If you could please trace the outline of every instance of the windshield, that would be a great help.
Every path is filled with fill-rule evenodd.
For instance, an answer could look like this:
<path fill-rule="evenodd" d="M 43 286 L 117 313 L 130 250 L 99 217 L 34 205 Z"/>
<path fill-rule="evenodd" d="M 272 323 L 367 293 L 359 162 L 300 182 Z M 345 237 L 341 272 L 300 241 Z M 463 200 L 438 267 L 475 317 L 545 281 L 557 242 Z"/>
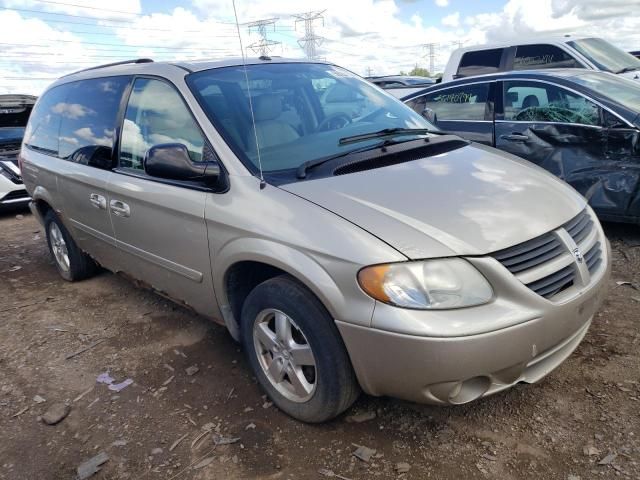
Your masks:
<path fill-rule="evenodd" d="M 614 73 L 621 73 L 624 71 L 630 71 L 640 69 L 640 60 L 635 57 L 604 40 L 599 38 L 587 38 L 589 39 L 575 40 L 567 43 L 594 64 L 598 69 Z"/>
<path fill-rule="evenodd" d="M 25 127 L 6 127 L 4 128 L 0 128 L 0 142 L 4 142 L 8 141 L 17 142 L 21 141 L 24 135 Z"/>
<path fill-rule="evenodd" d="M 602 73 L 593 72 L 591 73 L 586 73 L 573 77 L 572 80 L 579 84 L 587 87 L 630 109 L 640 113 L 640 83 L 636 81 L 619 76 Z"/>
<path fill-rule="evenodd" d="M 380 139 L 372 139 L 355 145 L 340 145 L 341 138 L 393 128 L 435 128 L 422 117 L 372 84 L 347 71 L 332 65 L 299 63 L 247 65 L 248 86 L 243 66 L 218 68 L 192 74 L 187 78 L 190 87 L 211 120 L 234 151 L 255 172 L 258 168 L 258 143 L 262 170 L 267 173 L 298 168 L 303 163 L 325 157 L 346 153 L 355 148 L 379 143 Z M 252 105 L 255 124 L 253 128 L 249 97 Z"/>

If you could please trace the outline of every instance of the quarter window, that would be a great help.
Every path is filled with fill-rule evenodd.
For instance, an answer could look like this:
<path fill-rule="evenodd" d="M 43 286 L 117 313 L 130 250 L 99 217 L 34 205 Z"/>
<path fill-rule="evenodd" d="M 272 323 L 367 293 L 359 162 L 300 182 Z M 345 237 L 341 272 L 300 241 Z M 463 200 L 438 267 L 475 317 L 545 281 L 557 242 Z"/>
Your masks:
<path fill-rule="evenodd" d="M 571 123 L 590 125 L 600 125 L 600 120 L 599 106 L 582 96 L 555 85 L 536 82 L 513 81 L 504 83 L 504 119 L 515 121 Z"/>
<path fill-rule="evenodd" d="M 485 120 L 486 114 L 490 107 L 488 100 L 490 83 L 482 83 L 478 84 L 468 85 L 441 90 L 415 99 L 408 105 L 418 113 L 422 113 L 426 109 L 432 110 L 437 121 L 448 120 Z"/>
<path fill-rule="evenodd" d="M 87 165 L 108 169 L 112 167 L 112 155 L 118 114 L 123 93 L 130 79 L 129 77 L 116 77 L 100 78 L 70 83 L 68 87 L 68 91 L 65 101 L 54 105 L 54 111 L 61 116 L 59 139 L 59 154 L 60 158 Z"/>
<path fill-rule="evenodd" d="M 538 44 L 534 45 L 523 45 L 516 47 L 513 70 L 543 69 L 562 68 L 580 68 L 581 66 L 577 61 L 566 52 L 556 46 L 544 44 Z"/>
<path fill-rule="evenodd" d="M 140 78 L 135 81 L 128 104 L 124 120 L 120 152 L 120 167 L 142 170 L 145 155 L 150 147 L 161 144 L 176 143 L 185 145 L 193 162 L 201 162 L 204 144 L 204 138 L 194 119 L 180 96 L 173 87 L 163 81 L 144 78 Z"/>
<path fill-rule="evenodd" d="M 54 88 L 48 91 L 40 98 L 31 114 L 25 133 L 24 142 L 28 147 L 54 155 L 58 154 L 59 143 L 58 138 L 61 116 L 59 112 L 60 106 L 64 104 L 68 90 L 68 85 L 63 85 Z"/>
<path fill-rule="evenodd" d="M 457 73 L 457 77 L 462 77 L 493 73 L 498 72 L 500 67 L 501 60 L 504 49 L 492 49 L 488 50 L 484 50 L 467 52 L 462 56 Z"/>

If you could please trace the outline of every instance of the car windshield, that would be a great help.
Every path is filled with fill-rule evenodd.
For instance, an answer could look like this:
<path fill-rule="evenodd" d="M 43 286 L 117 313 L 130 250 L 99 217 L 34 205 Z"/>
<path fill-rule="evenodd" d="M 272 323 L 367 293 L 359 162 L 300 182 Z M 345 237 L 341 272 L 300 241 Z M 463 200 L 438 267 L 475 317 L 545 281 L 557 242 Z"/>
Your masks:
<path fill-rule="evenodd" d="M 21 141 L 24 135 L 25 129 L 24 127 L 7 127 L 3 128 L 0 128 L 0 142 L 13 141 Z"/>
<path fill-rule="evenodd" d="M 578 75 L 572 78 L 574 82 L 587 87 L 634 111 L 640 113 L 640 82 L 618 76 L 605 73 L 591 72 Z"/>
<path fill-rule="evenodd" d="M 380 139 L 373 138 L 354 145 L 340 145 L 341 138 L 395 128 L 411 129 L 418 128 L 436 129 L 422 117 L 372 84 L 345 70 L 332 65 L 315 63 L 272 63 L 246 66 L 246 78 L 243 66 L 217 68 L 192 74 L 188 78 L 189 86 L 212 122 L 238 156 L 253 172 L 257 171 L 260 162 L 265 173 L 297 169 L 301 164 L 322 158 L 338 155 L 379 143 Z M 410 135 L 398 140 L 412 139 Z"/>
<path fill-rule="evenodd" d="M 614 73 L 621 73 L 625 71 L 640 70 L 640 60 L 635 57 L 604 40 L 599 38 L 587 38 L 568 42 L 568 44 L 593 63 L 598 69 Z"/>

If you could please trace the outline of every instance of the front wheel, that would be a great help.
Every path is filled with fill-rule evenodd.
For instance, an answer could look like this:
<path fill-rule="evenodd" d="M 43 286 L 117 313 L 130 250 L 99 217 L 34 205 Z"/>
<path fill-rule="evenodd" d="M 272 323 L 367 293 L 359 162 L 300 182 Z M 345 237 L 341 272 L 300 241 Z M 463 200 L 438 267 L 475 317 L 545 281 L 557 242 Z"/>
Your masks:
<path fill-rule="evenodd" d="M 335 323 L 324 307 L 312 293 L 290 277 L 280 276 L 268 280 L 257 286 L 249 295 L 244 304 L 241 317 L 243 346 L 252 368 L 260 384 L 277 406 L 287 414 L 302 421 L 316 423 L 331 419 L 343 412 L 356 400 L 360 392 L 349 358 Z"/>

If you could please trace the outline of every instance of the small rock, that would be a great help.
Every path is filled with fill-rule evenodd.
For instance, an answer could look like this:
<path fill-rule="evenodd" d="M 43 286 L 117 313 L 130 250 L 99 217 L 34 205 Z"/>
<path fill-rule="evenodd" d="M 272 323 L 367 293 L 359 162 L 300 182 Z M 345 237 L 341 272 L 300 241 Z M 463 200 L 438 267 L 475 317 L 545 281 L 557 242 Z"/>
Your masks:
<path fill-rule="evenodd" d="M 54 425 L 58 423 L 64 419 L 71 411 L 71 407 L 63 403 L 53 403 L 49 408 L 42 417 L 43 422 L 49 425 Z"/>
<path fill-rule="evenodd" d="M 192 366 L 186 368 L 185 371 L 188 376 L 192 376 L 198 373 L 199 369 L 196 365 L 192 365 Z"/>
<path fill-rule="evenodd" d="M 358 414 L 352 415 L 346 417 L 346 421 L 349 423 L 361 423 L 372 420 L 376 418 L 376 412 L 374 411 L 371 411 L 367 412 L 363 412 Z"/>
<path fill-rule="evenodd" d="M 21 214 L 17 214 L 15 218 L 18 220 L 21 220 L 25 217 Z"/>
<path fill-rule="evenodd" d="M 245 430 L 255 429 L 256 427 L 257 426 L 253 423 L 249 423 L 245 428 Z"/>
<path fill-rule="evenodd" d="M 110 458 L 104 451 L 94 457 L 84 462 L 77 467 L 77 480 L 85 480 L 100 471 L 100 466 L 106 462 Z"/>
<path fill-rule="evenodd" d="M 376 450 L 375 449 L 371 449 L 365 446 L 358 446 L 358 447 L 352 454 L 352 455 L 361 460 L 365 462 L 369 462 L 372 457 L 372 456 L 376 454 Z"/>
<path fill-rule="evenodd" d="M 404 462 L 400 462 L 395 465 L 395 470 L 398 474 L 407 473 L 411 469 L 411 465 L 408 463 Z"/>
<path fill-rule="evenodd" d="M 36 403 L 42 403 L 46 402 L 46 399 L 39 395 L 35 395 L 33 398 L 33 401 Z"/>
<path fill-rule="evenodd" d="M 577 475 L 568 475 L 567 480 L 581 480 L 581 477 Z"/>
<path fill-rule="evenodd" d="M 616 459 L 617 455 L 616 453 L 610 453 L 598 462 L 599 465 L 608 465 L 612 464 L 615 459 Z"/>
<path fill-rule="evenodd" d="M 22 267 L 17 265 L 10 267 L 8 271 L 11 272 L 15 272 L 22 269 Z"/>
<path fill-rule="evenodd" d="M 161 448 L 155 448 L 151 451 L 151 455 L 159 455 L 163 453 L 163 449 Z"/>
<path fill-rule="evenodd" d="M 115 440 L 112 444 L 112 446 L 117 447 L 121 447 L 126 446 L 128 442 L 127 441 L 122 439 L 117 439 L 119 440 Z"/>
<path fill-rule="evenodd" d="M 192 468 L 197 469 L 203 468 L 210 464 L 214 459 L 216 457 L 210 456 L 212 457 L 208 457 L 199 462 Z"/>
<path fill-rule="evenodd" d="M 236 443 L 241 439 L 238 437 L 225 437 L 221 435 L 215 434 L 212 435 L 213 442 L 214 440 L 215 445 L 226 445 Z"/>
<path fill-rule="evenodd" d="M 584 455 L 589 456 L 596 456 L 601 454 L 600 450 L 595 447 L 591 445 L 586 445 L 588 446 L 583 447 L 583 451 Z"/>
<path fill-rule="evenodd" d="M 243 411 L 246 413 L 253 411 L 253 408 L 251 407 L 246 407 Z"/>
<path fill-rule="evenodd" d="M 262 406 L 263 409 L 267 409 L 271 407 L 274 404 L 271 402 L 267 402 L 269 401 L 265 402 Z"/>
<path fill-rule="evenodd" d="M 491 461 L 493 462 L 497 460 L 497 457 L 484 453 L 481 457 L 489 461 Z"/>

